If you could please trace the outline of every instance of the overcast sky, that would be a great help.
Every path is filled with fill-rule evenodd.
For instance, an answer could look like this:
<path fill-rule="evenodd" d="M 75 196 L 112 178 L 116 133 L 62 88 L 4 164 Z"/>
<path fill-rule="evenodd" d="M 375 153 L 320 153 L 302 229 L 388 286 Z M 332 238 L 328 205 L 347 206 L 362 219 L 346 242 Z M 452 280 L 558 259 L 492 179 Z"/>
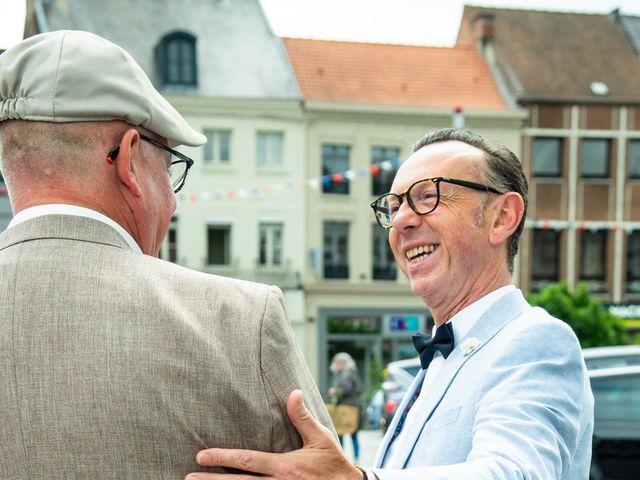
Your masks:
<path fill-rule="evenodd" d="M 454 43 L 465 0 L 260 0 L 276 34 L 283 36 L 344 40 L 450 46 Z M 467 0 L 467 4 L 520 8 L 602 13 L 608 13 L 619 7 L 624 14 L 640 15 L 640 0 Z M 25 0 L 0 0 L 0 48 L 5 48 L 20 40 L 23 31 Z"/>

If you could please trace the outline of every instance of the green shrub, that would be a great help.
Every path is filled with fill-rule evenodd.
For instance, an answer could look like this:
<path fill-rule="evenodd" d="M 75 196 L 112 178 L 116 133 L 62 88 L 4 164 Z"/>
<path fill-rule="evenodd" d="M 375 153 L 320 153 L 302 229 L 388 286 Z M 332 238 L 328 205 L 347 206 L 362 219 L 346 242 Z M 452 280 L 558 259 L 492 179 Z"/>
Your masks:
<path fill-rule="evenodd" d="M 601 302 L 592 296 L 588 290 L 586 283 L 579 283 L 573 292 L 569 290 L 565 282 L 548 286 L 539 293 L 529 295 L 528 299 L 531 304 L 542 307 L 552 315 L 568 323 L 576 334 L 583 348 L 590 347 L 629 344 L 629 337 L 622 320 L 605 309 Z"/>

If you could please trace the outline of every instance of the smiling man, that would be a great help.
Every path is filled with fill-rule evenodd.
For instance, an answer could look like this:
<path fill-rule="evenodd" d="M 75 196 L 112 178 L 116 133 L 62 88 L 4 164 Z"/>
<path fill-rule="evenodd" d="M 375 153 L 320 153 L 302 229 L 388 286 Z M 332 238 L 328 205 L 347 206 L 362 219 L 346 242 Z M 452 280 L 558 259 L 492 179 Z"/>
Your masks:
<path fill-rule="evenodd" d="M 492 479 L 583 480 L 588 477 L 593 423 L 593 400 L 578 340 L 568 326 L 541 309 L 531 307 L 511 281 L 513 265 L 524 223 L 527 203 L 527 183 L 519 159 L 505 147 L 492 144 L 466 130 L 443 129 L 429 134 L 415 146 L 413 154 L 400 166 L 390 192 L 371 204 L 379 225 L 389 231 L 389 241 L 399 266 L 409 279 L 413 293 L 423 299 L 435 319 L 433 339 L 421 333 L 413 337 L 423 367 L 401 403 L 379 448 L 375 468 L 365 469 L 350 465 L 335 446 L 331 434 L 316 422 L 305 408 L 298 390 L 289 397 L 288 412 L 306 444 L 302 449 L 282 456 L 248 451 L 210 449 L 199 453 L 199 464 L 235 466 L 277 479 L 366 479 L 395 480 L 432 479 Z M 189 479 L 222 479 L 221 475 L 193 474 Z M 245 479 L 249 477 L 232 475 L 224 479 Z"/>

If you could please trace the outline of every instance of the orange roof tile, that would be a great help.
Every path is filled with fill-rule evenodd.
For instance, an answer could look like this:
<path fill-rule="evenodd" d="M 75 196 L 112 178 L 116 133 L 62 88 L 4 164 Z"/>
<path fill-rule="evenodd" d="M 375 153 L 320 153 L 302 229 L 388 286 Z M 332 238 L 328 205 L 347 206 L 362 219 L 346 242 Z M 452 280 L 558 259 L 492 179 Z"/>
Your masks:
<path fill-rule="evenodd" d="M 472 46 L 458 46 L 450 48 L 317 40 L 293 38 L 283 38 L 294 71 L 303 96 L 306 100 L 350 103 L 451 108 L 504 110 L 508 108 L 497 88 L 487 65 Z"/>

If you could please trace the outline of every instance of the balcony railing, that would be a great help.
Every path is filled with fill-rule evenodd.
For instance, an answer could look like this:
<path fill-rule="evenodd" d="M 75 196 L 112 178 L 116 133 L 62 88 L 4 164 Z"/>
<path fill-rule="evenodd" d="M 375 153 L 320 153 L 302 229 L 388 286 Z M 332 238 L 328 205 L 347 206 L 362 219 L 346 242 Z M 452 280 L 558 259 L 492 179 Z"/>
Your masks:
<path fill-rule="evenodd" d="M 289 262 L 284 265 L 257 265 L 253 267 L 244 268 L 239 266 L 236 260 L 230 265 L 205 265 L 200 270 L 207 273 L 228 277 L 257 282 L 272 285 L 276 285 L 282 289 L 294 289 L 301 288 L 301 284 L 300 273 L 292 268 Z"/>

